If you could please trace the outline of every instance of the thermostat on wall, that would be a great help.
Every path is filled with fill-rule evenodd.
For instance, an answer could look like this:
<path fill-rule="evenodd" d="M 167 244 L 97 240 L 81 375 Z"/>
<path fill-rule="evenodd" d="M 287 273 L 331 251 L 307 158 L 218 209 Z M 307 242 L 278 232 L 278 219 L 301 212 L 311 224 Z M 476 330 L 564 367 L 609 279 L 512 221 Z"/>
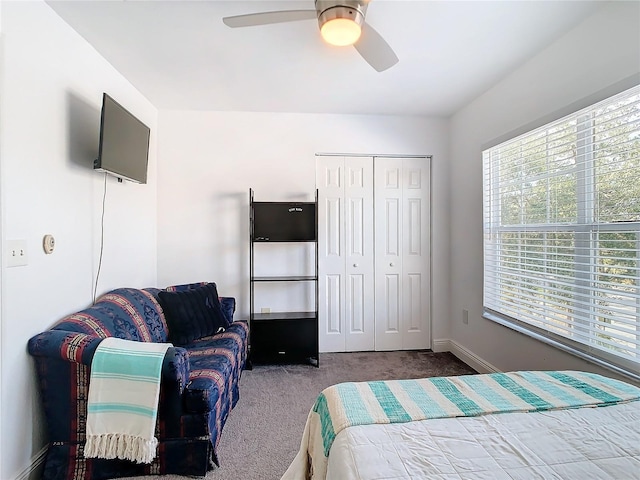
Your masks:
<path fill-rule="evenodd" d="M 49 234 L 48 234 L 44 236 L 43 241 L 43 247 L 44 251 L 46 254 L 50 254 L 53 252 L 55 245 L 55 240 L 53 236 Z"/>

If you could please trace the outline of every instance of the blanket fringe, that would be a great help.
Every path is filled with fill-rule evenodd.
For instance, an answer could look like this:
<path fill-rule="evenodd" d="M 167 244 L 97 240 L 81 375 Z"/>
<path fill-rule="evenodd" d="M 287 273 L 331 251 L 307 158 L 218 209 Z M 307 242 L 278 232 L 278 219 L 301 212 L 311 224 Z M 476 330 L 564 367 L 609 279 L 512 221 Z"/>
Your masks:
<path fill-rule="evenodd" d="M 127 434 L 115 433 L 108 433 L 110 434 L 88 435 L 84 451 L 85 458 L 121 459 L 134 461 L 138 463 L 150 463 L 155 459 L 158 440 L 154 437 L 149 440 L 140 437 Z"/>

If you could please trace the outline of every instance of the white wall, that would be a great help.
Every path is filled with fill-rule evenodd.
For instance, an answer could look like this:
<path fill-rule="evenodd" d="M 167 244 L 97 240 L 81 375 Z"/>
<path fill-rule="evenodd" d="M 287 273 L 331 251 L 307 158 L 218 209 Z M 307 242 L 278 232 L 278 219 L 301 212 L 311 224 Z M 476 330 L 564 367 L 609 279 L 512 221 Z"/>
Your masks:
<path fill-rule="evenodd" d="M 313 200 L 315 188 L 315 153 L 432 154 L 432 204 L 433 338 L 448 338 L 448 251 L 448 142 L 446 121 L 414 117 L 219 112 L 160 111 L 158 203 L 158 280 L 160 285 L 203 280 L 217 281 L 220 294 L 235 296 L 238 301 L 238 316 L 246 318 L 249 307 L 249 210 L 248 191 L 253 188 L 258 201 Z"/>
<path fill-rule="evenodd" d="M 0 23 L 0 171 L 1 244 L 8 239 L 27 239 L 30 265 L 12 268 L 1 265 L 0 353 L 1 357 L 0 478 L 14 478 L 44 445 L 40 408 L 34 389 L 34 372 L 25 348 L 29 337 L 51 325 L 55 320 L 90 303 L 99 250 L 102 177 L 90 170 L 97 151 L 101 91 L 107 91 L 153 129 L 148 186 L 108 182 L 105 255 L 99 292 L 118 286 L 165 285 L 206 279 L 218 282 L 221 293 L 239 298 L 239 317 L 248 314 L 248 188 L 253 187 L 259 200 L 311 199 L 315 184 L 315 153 L 432 154 L 432 199 L 433 339 L 452 339 L 504 371 L 521 368 L 592 368 L 584 362 L 482 319 L 482 211 L 481 146 L 499 136 L 538 119 L 640 71 L 639 13 L 637 2 L 616 2 L 579 26 L 452 118 L 451 123 L 435 119 L 409 117 L 162 111 L 156 124 L 156 109 L 42 2 L 3 2 Z M 54 254 L 45 257 L 40 245 L 44 233 L 54 233 L 58 245 Z M 462 309 L 469 309 L 469 325 L 461 325 Z M 156 183 L 155 138 L 158 142 L 158 174 Z"/>
<path fill-rule="evenodd" d="M 148 185 L 120 184 L 109 177 L 106 205 L 104 258 L 98 293 L 117 286 L 156 286 L 156 165 L 155 154 L 157 111 L 142 95 L 43 2 L 2 2 L 2 82 L 0 86 L 0 143 L 2 211 L 2 239 L 26 239 L 28 251 L 28 266 L 2 269 L 1 421 L 2 479 L 10 479 L 22 474 L 45 443 L 40 404 L 35 389 L 35 370 L 26 350 L 27 340 L 65 315 L 90 305 L 99 252 L 103 175 L 92 171 L 92 162 L 97 154 L 102 91 L 106 91 L 150 126 L 152 131 L 149 181 Z M 53 255 L 45 255 L 40 242 L 47 232 L 56 236 L 56 247 Z"/>
<path fill-rule="evenodd" d="M 4 38 L 2 16 L 3 5 L 0 1 L 0 361 L 2 358 L 2 344 L 4 341 L 2 331 L 3 305 L 2 299 L 3 269 L 4 262 L 2 254 L 4 245 L 3 240 L 3 221 L 4 217 L 2 213 L 4 204 L 2 188 L 1 187 L 3 175 L 2 172 L 2 148 L 3 128 L 2 107 L 4 76 L 5 69 L 4 60 Z M 0 362 L 0 431 L 2 433 L 2 366 Z M 3 467 L 2 455 L 2 443 L 0 440 L 0 473 Z"/>
<path fill-rule="evenodd" d="M 500 370 L 533 369 L 583 369 L 603 373 L 596 367 L 577 358 L 482 318 L 483 261 L 482 210 L 482 146 L 520 127 L 548 116 L 640 72 L 640 2 L 612 2 L 529 61 L 451 118 L 451 223 L 452 339 Z M 462 309 L 469 309 L 469 325 L 462 324 Z"/>

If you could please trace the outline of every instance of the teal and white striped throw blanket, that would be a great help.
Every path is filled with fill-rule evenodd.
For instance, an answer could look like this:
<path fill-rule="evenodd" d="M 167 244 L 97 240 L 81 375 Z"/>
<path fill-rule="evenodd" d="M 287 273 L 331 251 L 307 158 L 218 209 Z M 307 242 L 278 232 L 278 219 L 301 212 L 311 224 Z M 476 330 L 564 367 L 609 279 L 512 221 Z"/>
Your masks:
<path fill-rule="evenodd" d="M 470 416 L 512 412 L 529 412 L 586 407 L 604 406 L 640 400 L 640 389 L 629 384 L 591 373 L 568 371 L 522 371 L 518 372 L 430 378 L 411 380 L 381 381 L 336 384 L 322 391 L 309 414 L 300 451 L 282 479 L 324 478 L 327 459 L 334 439 L 345 428 L 358 425 L 400 423 L 420 420 Z"/>
<path fill-rule="evenodd" d="M 157 440 L 154 436 L 159 396 L 161 371 L 165 353 L 171 344 L 132 341 L 109 337 L 104 339 L 97 348 L 92 361 L 89 387 L 86 444 L 84 451 L 84 457 L 113 459 L 117 458 L 144 463 L 151 463 L 156 456 Z"/>

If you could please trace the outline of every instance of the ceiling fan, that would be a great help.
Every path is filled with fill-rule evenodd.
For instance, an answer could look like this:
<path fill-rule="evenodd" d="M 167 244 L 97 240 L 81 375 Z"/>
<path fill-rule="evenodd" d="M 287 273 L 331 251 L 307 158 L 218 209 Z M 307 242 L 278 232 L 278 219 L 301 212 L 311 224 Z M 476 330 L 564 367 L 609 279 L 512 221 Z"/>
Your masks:
<path fill-rule="evenodd" d="M 380 73 L 398 63 L 398 58 L 390 46 L 375 29 L 365 22 L 365 14 L 370 0 L 315 0 L 315 10 L 289 10 L 264 12 L 233 16 L 223 18 L 223 22 L 229 27 L 236 28 L 313 19 L 317 19 L 323 39 L 328 43 L 338 46 L 345 46 L 352 45 L 367 62 Z"/>

